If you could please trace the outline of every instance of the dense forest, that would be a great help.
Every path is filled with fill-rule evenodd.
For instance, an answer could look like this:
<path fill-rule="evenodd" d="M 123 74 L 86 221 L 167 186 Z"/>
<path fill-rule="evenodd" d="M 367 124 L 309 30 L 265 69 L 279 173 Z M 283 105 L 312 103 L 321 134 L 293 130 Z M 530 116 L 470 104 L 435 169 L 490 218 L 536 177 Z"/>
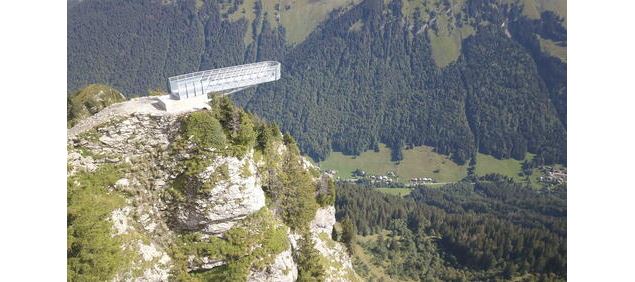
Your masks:
<path fill-rule="evenodd" d="M 537 279 L 556 280 L 566 279 L 566 188 L 551 190 L 533 190 L 496 175 L 489 175 L 471 183 L 457 183 L 440 188 L 421 188 L 414 190 L 406 199 L 349 184 L 339 187 L 336 205 L 338 221 L 351 221 L 359 236 L 375 234 L 380 234 L 377 239 L 358 243 L 373 256 L 374 263 L 385 269 L 392 278 L 423 280 L 437 279 L 446 280 L 490 280 L 496 278 L 510 278 L 530 275 Z"/>
<path fill-rule="evenodd" d="M 439 1 L 435 11 L 417 9 L 413 16 L 404 13 L 403 1 L 366 0 L 348 9 L 336 9 L 303 41 L 295 45 L 285 42 L 285 29 L 268 21 L 261 1 L 256 1 L 253 8 L 255 19 L 228 20 L 226 12 L 219 8 L 221 1 L 176 1 L 166 4 L 161 1 L 147 0 L 123 3 L 119 0 L 76 2 L 68 11 L 68 81 L 69 92 L 91 83 L 107 83 L 131 96 L 144 95 L 150 89 L 165 89 L 166 77 L 197 70 L 264 60 L 277 60 L 283 63 L 282 79 L 236 95 L 235 101 L 257 115 L 280 124 L 281 128 L 295 137 L 302 151 L 316 160 L 322 160 L 333 150 L 355 155 L 384 143 L 394 149 L 393 159 L 399 160 L 401 148 L 427 144 L 461 164 L 473 159 L 477 151 L 501 158 L 523 159 L 527 152 L 537 153 L 536 163 L 566 163 L 566 63 L 542 51 L 538 37 L 566 44 L 566 31 L 562 18 L 551 12 L 543 12 L 539 19 L 530 19 L 523 15 L 519 4 L 503 4 L 494 0 L 473 0 L 464 2 L 461 12 L 450 17 L 453 26 L 472 26 L 474 33 L 462 40 L 459 57 L 447 66 L 438 67 L 433 58 L 429 29 L 439 30 L 439 21 L 431 20 L 436 11 L 451 11 L 452 1 Z M 252 40 L 244 40 L 246 33 Z"/>

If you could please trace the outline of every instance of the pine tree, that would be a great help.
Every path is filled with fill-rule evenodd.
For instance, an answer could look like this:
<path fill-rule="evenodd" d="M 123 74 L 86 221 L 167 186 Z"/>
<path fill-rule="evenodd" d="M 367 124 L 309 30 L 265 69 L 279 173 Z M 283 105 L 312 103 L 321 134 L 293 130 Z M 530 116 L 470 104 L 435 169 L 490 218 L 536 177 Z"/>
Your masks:
<path fill-rule="evenodd" d="M 352 252 L 353 245 L 355 241 L 357 231 L 350 218 L 346 218 L 342 223 L 342 241 L 348 248 L 350 253 L 351 252 Z"/>
<path fill-rule="evenodd" d="M 320 260 L 320 253 L 314 248 L 314 244 L 308 232 L 305 232 L 302 237 L 298 241 L 298 250 L 295 254 L 296 260 L 298 263 L 298 277 L 297 281 L 323 281 L 325 269 Z"/>

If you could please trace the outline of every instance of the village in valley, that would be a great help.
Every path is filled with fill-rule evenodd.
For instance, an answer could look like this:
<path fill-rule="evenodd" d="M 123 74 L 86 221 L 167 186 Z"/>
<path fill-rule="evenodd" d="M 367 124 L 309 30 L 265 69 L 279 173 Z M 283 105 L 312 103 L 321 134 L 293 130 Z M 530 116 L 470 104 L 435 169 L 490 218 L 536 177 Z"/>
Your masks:
<path fill-rule="evenodd" d="M 362 184 L 372 187 L 414 187 L 427 184 L 437 183 L 432 177 L 414 177 L 409 179 L 407 183 L 401 182 L 399 176 L 392 171 L 388 171 L 385 175 L 376 175 L 370 174 L 365 171 L 357 168 L 352 174 L 350 178 L 344 178 L 336 177 L 337 181 L 344 182 Z M 337 173 L 335 170 L 329 169 L 325 171 L 327 174 L 335 176 Z"/>
<path fill-rule="evenodd" d="M 554 184 L 556 185 L 561 184 L 565 184 L 567 181 L 567 168 L 561 168 L 549 166 L 541 166 L 540 170 L 542 174 L 539 178 L 539 182 L 546 184 Z"/>
<path fill-rule="evenodd" d="M 335 178 L 338 182 L 347 183 L 355 183 L 367 187 L 404 188 L 416 188 L 424 185 L 439 184 L 443 184 L 448 182 L 439 183 L 435 178 L 426 176 L 418 177 L 412 177 L 408 179 L 402 179 L 393 171 L 389 171 L 382 175 L 371 174 L 359 168 L 353 171 L 350 177 L 346 178 L 336 176 L 338 171 L 331 169 L 326 169 L 324 172 Z M 567 184 L 567 171 L 566 167 L 554 166 L 541 166 L 535 169 L 539 171 L 539 176 L 534 175 L 535 179 L 530 180 L 535 181 L 545 187 Z"/>

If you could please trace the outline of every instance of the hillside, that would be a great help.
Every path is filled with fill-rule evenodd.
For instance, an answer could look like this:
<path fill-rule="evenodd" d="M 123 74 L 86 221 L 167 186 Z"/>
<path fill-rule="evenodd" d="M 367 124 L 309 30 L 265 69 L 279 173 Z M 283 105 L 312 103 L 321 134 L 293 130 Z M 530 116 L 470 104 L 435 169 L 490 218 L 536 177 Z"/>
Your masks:
<path fill-rule="evenodd" d="M 333 150 L 355 156 L 384 142 L 397 153 L 405 147 L 427 145 L 461 165 L 481 153 L 500 158 L 523 159 L 528 152 L 535 155 L 535 163 L 566 163 L 566 3 L 562 1 L 513 1 L 509 0 L 435 1 L 404 0 L 384 1 L 228 1 L 140 1 L 123 5 L 117 0 L 85 1 L 69 8 L 68 20 L 68 78 L 69 91 L 90 83 L 101 82 L 135 95 L 145 95 L 148 89 L 165 88 L 165 77 L 187 72 L 262 60 L 277 60 L 283 63 L 283 76 L 279 82 L 242 93 L 234 98 L 237 103 L 267 120 L 277 122 L 283 131 L 295 136 L 302 151 L 318 161 L 324 160 Z M 399 160 L 401 154 L 396 153 L 394 159 Z"/>
<path fill-rule="evenodd" d="M 558 189 L 537 191 L 524 186 L 489 174 L 478 179 L 473 183 L 459 183 L 437 188 L 419 188 L 414 190 L 405 198 L 386 194 L 349 184 L 339 187 L 336 207 L 338 219 L 349 219 L 359 236 L 350 240 L 354 248 L 354 266 L 366 281 L 375 281 L 382 277 L 388 281 L 567 281 L 567 226 L 566 189 Z"/>
<path fill-rule="evenodd" d="M 70 281 L 288 281 L 316 279 L 322 281 L 358 281 L 345 247 L 330 237 L 335 221 L 335 187 L 332 179 L 323 175 L 301 156 L 293 138 L 282 134 L 275 125 L 270 125 L 236 107 L 227 98 L 215 98 L 210 105 L 211 109 L 182 113 L 141 112 L 122 113 L 68 137 L 67 212 L 67 274 Z M 111 107 L 139 101 L 131 100 Z"/>

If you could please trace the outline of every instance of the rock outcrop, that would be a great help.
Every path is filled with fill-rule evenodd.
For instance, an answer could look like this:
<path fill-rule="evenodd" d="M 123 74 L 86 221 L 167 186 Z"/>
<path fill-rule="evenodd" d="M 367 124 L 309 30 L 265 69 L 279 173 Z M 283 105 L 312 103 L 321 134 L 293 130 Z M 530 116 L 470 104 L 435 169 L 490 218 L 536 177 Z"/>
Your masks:
<path fill-rule="evenodd" d="M 352 265 L 352 261 L 344 245 L 331 239 L 331 233 L 336 222 L 335 213 L 335 209 L 332 205 L 325 208 L 321 208 L 317 210 L 315 217 L 310 224 L 310 228 L 311 238 L 315 244 L 315 248 L 324 258 L 327 263 L 326 266 L 325 281 L 362 281 L 355 272 Z M 292 233 L 289 237 L 293 248 L 298 248 L 298 241 L 301 235 Z"/>
<path fill-rule="evenodd" d="M 133 111 L 119 114 L 103 120 L 80 132 L 75 129 L 68 139 L 68 171 L 69 177 L 80 172 L 93 172 L 104 166 L 115 166 L 121 168 L 121 175 L 108 190 L 125 196 L 125 205 L 112 211 L 109 220 L 112 224 L 112 236 L 122 239 L 121 249 L 134 253 L 131 264 L 126 269 L 117 273 L 113 281 L 169 281 L 177 262 L 171 249 L 182 232 L 195 232 L 204 238 L 215 237 L 223 238 L 225 233 L 249 216 L 262 209 L 267 209 L 265 193 L 263 189 L 263 161 L 257 157 L 254 149 L 249 149 L 242 157 L 212 153 L 201 171 L 184 180 L 185 162 L 192 158 L 191 144 L 180 149 L 175 149 L 174 143 L 182 136 L 183 119 L 190 113 L 167 115 Z M 315 243 L 315 247 L 328 261 L 326 277 L 330 281 L 345 281 L 356 276 L 352 268 L 351 261 L 342 244 L 330 240 L 331 231 L 335 223 L 334 206 L 319 209 L 310 225 L 311 236 Z M 298 266 L 294 258 L 297 236 L 287 227 L 288 248 L 277 254 L 264 266 L 250 268 L 247 281 L 295 281 L 298 277 Z M 210 270 L 227 264 L 221 259 L 205 256 L 187 258 L 187 270 Z M 287 149 L 281 143 L 275 151 L 279 154 L 286 153 Z M 304 161 L 305 170 L 310 168 L 310 162 Z M 180 189 L 175 188 L 180 181 L 184 183 Z"/>
<path fill-rule="evenodd" d="M 277 255 L 274 261 L 267 269 L 263 270 L 259 270 L 251 271 L 248 277 L 247 281 L 260 282 L 282 282 L 295 281 L 298 276 L 298 269 L 296 264 L 293 258 L 291 248 Z"/>
<path fill-rule="evenodd" d="M 179 204 L 176 217 L 179 227 L 186 230 L 197 230 L 207 234 L 219 235 L 231 228 L 236 222 L 257 211 L 265 206 L 265 196 L 260 184 L 260 179 L 254 174 L 256 169 L 253 159 L 253 151 L 241 160 L 235 157 L 220 157 L 215 159 L 199 177 L 204 181 L 210 179 L 220 167 L 224 167 L 228 174 L 225 179 L 220 179 L 211 189 L 208 193 L 197 195 L 185 204 Z M 247 170 L 249 175 L 243 175 L 243 169 Z"/>

